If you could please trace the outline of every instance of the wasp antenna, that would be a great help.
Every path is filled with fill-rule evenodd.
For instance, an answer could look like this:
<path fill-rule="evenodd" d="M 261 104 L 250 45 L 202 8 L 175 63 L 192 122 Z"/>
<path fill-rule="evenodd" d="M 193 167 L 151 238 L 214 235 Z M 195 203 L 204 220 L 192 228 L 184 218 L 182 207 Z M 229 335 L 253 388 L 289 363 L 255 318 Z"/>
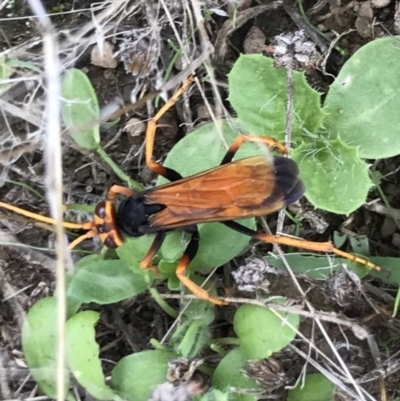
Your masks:
<path fill-rule="evenodd" d="M 96 229 L 94 228 L 96 227 L 92 227 L 90 231 L 89 231 L 83 235 L 80 236 L 73 241 L 69 244 L 68 249 L 71 250 L 73 249 L 82 242 L 87 239 L 88 239 L 92 238 L 98 234 Z"/>
<path fill-rule="evenodd" d="M 49 224 L 55 225 L 56 223 L 54 219 L 50 217 L 39 215 L 41 214 L 34 213 L 12 205 L 0 201 L 0 207 L 6 209 L 23 216 L 33 219 L 37 221 L 42 222 Z M 62 227 L 69 229 L 75 229 L 92 230 L 94 223 L 92 222 L 78 223 L 62 222 Z"/>

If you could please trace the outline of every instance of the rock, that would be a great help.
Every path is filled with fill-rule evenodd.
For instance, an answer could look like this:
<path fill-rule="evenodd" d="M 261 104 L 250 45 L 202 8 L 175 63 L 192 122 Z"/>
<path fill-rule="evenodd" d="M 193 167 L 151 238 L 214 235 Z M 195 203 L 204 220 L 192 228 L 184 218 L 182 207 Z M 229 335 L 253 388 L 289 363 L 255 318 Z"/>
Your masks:
<path fill-rule="evenodd" d="M 260 54 L 264 52 L 266 38 L 264 34 L 261 29 L 254 25 L 249 31 L 246 36 L 243 43 L 243 49 L 245 54 Z"/>
<path fill-rule="evenodd" d="M 112 45 L 109 42 L 105 41 L 101 48 L 97 45 L 94 46 L 91 53 L 91 64 L 105 68 L 111 68 L 113 69 L 117 67 L 118 62 L 114 57 Z"/>
<path fill-rule="evenodd" d="M 141 144 L 143 141 L 142 136 L 145 132 L 146 128 L 146 124 L 144 123 L 140 120 L 136 118 L 132 118 L 128 121 L 127 121 L 123 129 L 123 131 L 127 133 L 129 141 L 132 143 L 137 144 Z"/>
<path fill-rule="evenodd" d="M 361 3 L 360 7 L 358 11 L 358 16 L 355 22 L 356 29 L 360 36 L 364 38 L 368 38 L 372 36 L 372 24 L 374 13 L 372 9 L 369 1 Z"/>
<path fill-rule="evenodd" d="M 361 3 L 358 12 L 358 16 L 360 17 L 364 17 L 372 20 L 374 15 L 374 13 L 371 7 L 371 5 L 369 1 L 368 1 Z"/>
<path fill-rule="evenodd" d="M 369 0 L 371 1 L 371 5 L 372 7 L 377 9 L 386 7 L 387 6 L 390 4 L 391 0 Z"/>
<path fill-rule="evenodd" d="M 358 17 L 355 22 L 355 27 L 359 35 L 364 38 L 368 38 L 372 36 L 372 21 L 364 17 Z"/>

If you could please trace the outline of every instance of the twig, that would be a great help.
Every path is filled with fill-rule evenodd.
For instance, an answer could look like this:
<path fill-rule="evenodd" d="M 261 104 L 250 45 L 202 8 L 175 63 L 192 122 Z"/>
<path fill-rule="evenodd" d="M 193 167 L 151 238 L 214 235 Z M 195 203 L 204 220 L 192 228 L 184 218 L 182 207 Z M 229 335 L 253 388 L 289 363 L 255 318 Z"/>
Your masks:
<path fill-rule="evenodd" d="M 58 56 L 58 45 L 56 39 L 57 35 L 49 18 L 40 0 L 29 0 L 29 5 L 40 22 L 43 39 L 43 47 L 45 71 L 47 82 L 46 94 L 47 102 L 46 112 L 47 116 L 45 156 L 46 164 L 46 188 L 51 211 L 56 223 L 56 240 L 57 260 L 56 264 L 57 280 L 56 292 L 57 296 L 57 401 L 64 401 L 66 397 L 65 384 L 65 367 L 66 363 L 65 348 L 66 293 L 65 269 L 64 264 L 67 254 L 64 241 L 64 230 L 62 224 L 63 213 L 62 190 L 62 162 L 60 122 L 60 108 L 61 90 L 60 77 L 61 67 Z"/>

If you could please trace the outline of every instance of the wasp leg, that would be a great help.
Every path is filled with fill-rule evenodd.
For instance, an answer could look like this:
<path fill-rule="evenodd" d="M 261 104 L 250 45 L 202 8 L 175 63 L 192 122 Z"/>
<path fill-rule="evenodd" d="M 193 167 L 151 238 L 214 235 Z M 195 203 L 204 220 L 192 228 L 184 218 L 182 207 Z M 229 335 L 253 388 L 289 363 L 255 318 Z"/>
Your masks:
<path fill-rule="evenodd" d="M 312 251 L 320 252 L 333 253 L 341 257 L 361 264 L 375 270 L 380 271 L 380 267 L 364 259 L 357 256 L 340 250 L 334 247 L 331 242 L 316 242 L 268 234 L 262 233 L 252 230 L 233 221 L 229 221 L 222 223 L 230 228 L 241 233 L 249 236 L 253 238 L 267 243 L 291 246 L 293 247 L 300 248 Z"/>
<path fill-rule="evenodd" d="M 275 139 L 270 137 L 245 135 L 239 135 L 234 141 L 229 148 L 222 161 L 220 165 L 224 165 L 230 163 L 235 155 L 239 149 L 245 142 L 262 143 L 269 147 L 271 150 L 276 148 L 279 152 L 283 154 L 287 154 L 287 150 L 285 146 Z"/>
<path fill-rule="evenodd" d="M 112 200 L 114 200 L 118 194 L 127 196 L 128 197 L 133 196 L 135 192 L 131 189 L 126 187 L 117 185 L 113 185 L 109 190 L 108 192 L 107 199 Z"/>
<path fill-rule="evenodd" d="M 165 232 L 158 232 L 150 248 L 147 253 L 144 257 L 139 266 L 143 269 L 149 269 L 153 271 L 158 275 L 159 273 L 157 266 L 152 265 L 152 261 L 156 254 L 160 248 L 165 238 Z"/>
<path fill-rule="evenodd" d="M 87 233 L 77 238 L 67 247 L 71 250 L 84 240 L 90 238 L 94 237 L 97 233 L 93 222 L 76 223 L 66 222 L 60 222 L 64 228 L 76 230 L 88 230 Z M 31 212 L 6 203 L 0 202 L 0 207 L 11 211 L 18 214 L 47 224 L 56 225 L 56 223 L 54 219 L 50 217 L 40 215 L 36 213 Z"/>
<path fill-rule="evenodd" d="M 219 299 L 210 296 L 208 292 L 204 289 L 200 287 L 187 277 L 185 275 L 188 266 L 195 256 L 198 250 L 199 236 L 198 229 L 192 233 L 192 237 L 184 253 L 179 262 L 176 272 L 177 277 L 182 283 L 185 286 L 195 295 L 199 298 L 210 302 L 217 305 L 227 305 L 228 303 Z"/>
<path fill-rule="evenodd" d="M 148 123 L 146 133 L 146 163 L 149 168 L 155 173 L 164 177 L 170 181 L 176 181 L 182 179 L 182 177 L 179 173 L 172 169 L 165 167 L 158 163 L 153 160 L 154 143 L 157 124 L 161 117 L 176 103 L 178 99 L 185 91 L 191 84 L 194 80 L 194 76 L 190 76 L 174 94 L 168 101 L 156 114 Z"/>

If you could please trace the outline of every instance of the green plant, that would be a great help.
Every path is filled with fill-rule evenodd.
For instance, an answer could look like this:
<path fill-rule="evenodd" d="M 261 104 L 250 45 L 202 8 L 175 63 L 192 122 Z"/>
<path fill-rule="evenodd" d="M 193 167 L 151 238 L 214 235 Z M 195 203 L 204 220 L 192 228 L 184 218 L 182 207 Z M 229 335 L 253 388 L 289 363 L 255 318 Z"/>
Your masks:
<path fill-rule="evenodd" d="M 293 81 L 294 93 L 294 113 L 292 135 L 292 156 L 299 164 L 302 178 L 307 186 L 306 197 L 317 208 L 341 214 L 349 214 L 364 203 L 368 193 L 373 184 L 369 176 L 369 165 L 363 159 L 388 157 L 400 154 L 400 143 L 397 139 L 399 132 L 397 121 L 397 111 L 400 106 L 400 96 L 396 90 L 400 75 L 395 67 L 400 60 L 399 41 L 398 37 L 388 37 L 373 41 L 360 49 L 346 62 L 337 78 L 330 88 L 323 106 L 319 94 L 308 85 L 303 73 L 294 71 Z M 245 130 L 257 135 L 270 135 L 282 141 L 284 137 L 285 127 L 285 109 L 287 93 L 286 73 L 284 69 L 275 68 L 271 59 L 258 55 L 244 55 L 239 58 L 229 75 L 229 99 L 237 113 L 238 121 Z"/>
<path fill-rule="evenodd" d="M 288 401 L 332 401 L 336 398 L 334 397 L 335 387 L 326 377 L 321 374 L 315 374 L 308 374 L 305 378 L 304 383 L 300 382 L 297 386 L 289 391 L 288 396 Z"/>
<path fill-rule="evenodd" d="M 132 188 L 142 190 L 142 186 L 125 174 L 113 160 L 108 155 L 101 146 L 100 141 L 100 111 L 97 97 L 92 85 L 86 74 L 77 69 L 71 69 L 66 71 L 62 78 L 62 93 L 63 97 L 62 106 L 62 117 L 65 125 L 74 141 L 81 147 L 88 150 L 96 151 L 111 168 L 118 177 Z"/>
<path fill-rule="evenodd" d="M 193 301 L 181 316 L 180 325 L 166 345 L 161 345 L 154 338 L 151 342 L 156 349 L 136 353 L 123 357 L 112 370 L 111 381 L 107 382 L 101 368 L 98 345 L 95 340 L 98 313 L 90 310 L 81 311 L 81 306 L 88 303 L 107 304 L 114 303 L 150 290 L 154 298 L 167 313 L 176 318 L 178 313 L 163 300 L 152 285 L 157 280 L 167 280 L 170 290 L 178 290 L 179 284 L 174 273 L 185 246 L 185 235 L 177 232 L 168 235 L 155 260 L 161 275 L 157 277 L 150 271 L 142 271 L 139 264 L 153 241 L 152 236 L 129 238 L 114 252 L 104 252 L 81 259 L 68 279 L 67 361 L 66 384 L 68 391 L 70 374 L 94 397 L 103 400 L 147 401 L 155 386 L 165 381 L 169 360 L 177 357 L 196 358 L 206 349 L 219 352 L 222 358 L 213 373 L 207 365 L 214 389 L 199 399 L 249 401 L 256 400 L 263 389 L 253 380 L 245 377 L 242 372 L 250 359 L 261 360 L 286 347 L 294 338 L 300 322 L 300 316 L 257 305 L 243 305 L 234 314 L 235 337 L 213 339 L 209 326 L 215 318 L 213 304 L 199 300 Z M 338 106 L 354 111 L 353 94 L 347 98 L 342 85 L 333 85 L 323 108 L 320 104 L 320 95 L 307 84 L 302 73 L 294 73 L 294 93 L 293 156 L 300 164 L 302 176 L 308 187 L 307 197 L 315 206 L 341 213 L 349 213 L 363 202 L 371 185 L 368 175 L 368 166 L 361 158 L 370 156 L 371 137 L 353 135 L 353 126 L 334 115 Z M 229 98 L 238 115 L 237 123 L 245 130 L 255 134 L 267 134 L 283 140 L 286 97 L 286 73 L 273 67 L 271 60 L 261 56 L 241 56 L 229 76 L 230 88 Z M 84 148 L 98 152 L 120 178 L 134 188 L 140 187 L 120 170 L 100 146 L 98 101 L 88 78 L 80 70 L 69 70 L 63 78 L 63 119 L 75 142 Z M 22 335 L 23 348 L 28 366 L 43 393 L 53 398 L 56 393 L 56 343 L 56 298 L 48 297 L 37 302 L 27 314 Z M 225 121 L 218 124 L 206 124 L 177 143 L 164 163 L 186 176 L 218 165 L 226 150 L 237 134 Z M 200 248 L 190 267 L 191 278 L 200 285 L 204 280 L 196 276 L 196 271 L 220 266 L 238 255 L 248 245 L 248 238 L 217 223 L 200 225 Z M 333 266 L 327 263 L 327 258 L 294 254 L 286 257 L 295 272 L 306 273 L 322 280 L 341 264 L 336 258 Z M 291 401 L 308 399 L 323 390 L 322 399 L 332 400 L 335 387 L 321 375 L 307 375 L 304 388 L 295 388 L 288 393 Z M 392 271 L 391 282 L 400 282 L 396 258 L 371 258 L 374 262 Z M 238 153 L 238 159 L 264 151 L 254 144 L 246 144 Z M 368 254 L 365 242 L 351 240 L 353 251 Z M 374 149 L 382 156 L 387 154 L 386 140 Z M 241 223 L 255 229 L 255 219 L 247 219 Z M 359 78 L 356 66 L 351 64 L 348 69 Z M 280 261 L 267 255 L 268 259 L 278 268 Z M 286 300 L 282 298 L 275 301 L 280 307 Z M 68 392 L 68 401 L 74 401 L 73 395 Z M 364 107 L 370 107 L 369 101 L 364 101 Z M 160 177 L 157 184 L 162 184 L 164 180 Z M 213 291 L 212 281 L 207 288 Z"/>
<path fill-rule="evenodd" d="M 16 59 L 9 59 L 5 57 L 0 57 L 0 96 L 7 91 L 12 87 L 12 83 L 8 82 L 3 82 L 9 80 L 17 68 L 30 70 L 36 72 L 40 74 L 42 70 L 30 62 L 26 62 Z"/>

